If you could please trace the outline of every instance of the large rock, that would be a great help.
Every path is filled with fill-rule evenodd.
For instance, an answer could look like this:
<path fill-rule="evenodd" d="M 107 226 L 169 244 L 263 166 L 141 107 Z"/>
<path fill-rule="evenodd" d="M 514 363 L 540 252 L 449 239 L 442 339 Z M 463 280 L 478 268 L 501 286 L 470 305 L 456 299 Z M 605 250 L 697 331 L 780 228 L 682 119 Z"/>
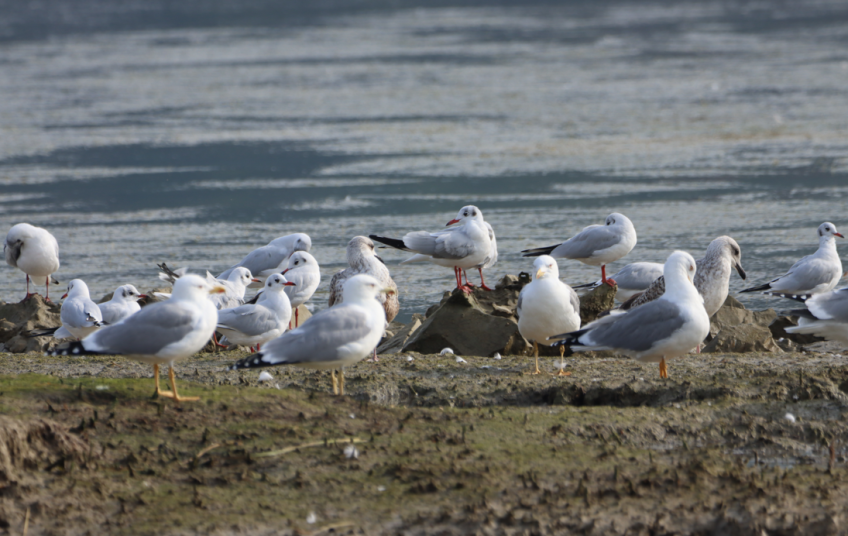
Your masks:
<path fill-rule="evenodd" d="M 4 303 L 0 304 L 0 341 L 4 346 L 6 351 L 15 353 L 37 351 L 43 351 L 57 341 L 51 336 L 28 338 L 25 334 L 34 329 L 41 329 L 52 328 L 61 326 L 60 313 L 60 305 L 52 302 L 46 302 L 41 295 L 35 295 L 23 302 L 10 304 Z"/>
<path fill-rule="evenodd" d="M 401 328 L 397 333 L 390 337 L 377 348 L 378 355 L 390 355 L 400 353 L 409 338 L 422 324 L 426 319 L 422 314 L 414 313 L 410 323 Z"/>
<path fill-rule="evenodd" d="M 723 306 L 711 317 L 710 338 L 713 337 L 724 328 L 746 324 L 751 324 L 763 327 L 767 327 L 774 321 L 777 316 L 776 312 L 772 309 L 768 309 L 763 311 L 752 311 L 745 309 L 743 305 L 734 298 L 729 295 Z"/>
<path fill-rule="evenodd" d="M 617 286 L 612 286 L 603 284 L 590 292 L 583 295 L 580 299 L 580 308 L 581 326 L 584 326 L 592 321 L 596 320 L 601 314 L 612 309 L 615 305 L 614 303 Z"/>
<path fill-rule="evenodd" d="M 702 350 L 703 353 L 734 353 L 757 352 L 783 352 L 772 337 L 770 330 L 766 327 L 749 323 L 724 327 L 717 334 Z"/>
<path fill-rule="evenodd" d="M 487 291 L 475 286 L 471 294 L 475 301 L 475 307 L 487 314 L 515 319 L 518 297 L 523 287 L 531 281 L 530 275 L 524 271 L 517 275 L 507 274 L 498 282 L 492 291 Z M 450 299 L 455 291 L 445 292 L 440 303 L 428 308 L 424 317 L 428 318 Z"/>
<path fill-rule="evenodd" d="M 470 356 L 490 356 L 497 352 L 504 354 L 519 354 L 524 352 L 528 345 L 518 331 L 517 323 L 512 317 L 498 316 L 485 311 L 496 311 L 492 304 L 501 304 L 489 298 L 482 305 L 477 296 L 486 291 L 478 290 L 471 294 L 466 294 L 457 289 L 453 291 L 411 336 L 403 347 L 403 351 L 413 351 L 426 354 L 439 352 L 446 347 L 452 348 L 456 354 Z M 517 302 L 517 294 L 523 286 L 517 279 L 515 282 L 509 281 L 501 288 L 486 294 L 503 297 L 509 295 L 510 300 L 504 303 Z"/>

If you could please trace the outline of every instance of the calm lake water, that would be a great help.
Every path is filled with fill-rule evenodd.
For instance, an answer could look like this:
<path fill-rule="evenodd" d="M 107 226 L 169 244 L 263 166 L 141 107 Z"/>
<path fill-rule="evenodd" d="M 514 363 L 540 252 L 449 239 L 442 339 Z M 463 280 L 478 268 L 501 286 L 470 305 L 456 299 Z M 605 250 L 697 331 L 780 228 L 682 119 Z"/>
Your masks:
<path fill-rule="evenodd" d="M 637 247 L 611 270 L 636 260 L 661 261 L 676 248 L 699 257 L 712 239 L 726 233 L 739 241 L 751 285 L 778 274 L 817 247 L 816 226 L 826 220 L 848 231 L 845 209 L 848 192 L 848 4 L 840 1 L 790 2 L 437 2 L 210 2 L 196 3 L 45 0 L 41 2 L 0 2 L 0 208 L 6 227 L 24 220 L 50 229 L 60 241 L 62 267 L 58 279 L 84 278 L 97 297 L 128 281 L 145 290 L 157 285 L 156 262 L 217 272 L 275 237 L 294 232 L 310 233 L 325 280 L 312 301 L 324 308 L 330 275 L 344 266 L 344 246 L 353 235 L 375 233 L 396 237 L 409 230 L 438 230 L 465 204 L 477 204 L 497 233 L 501 260 L 487 275 L 490 282 L 533 266 L 518 251 L 559 241 L 616 210 L 630 216 L 640 237 Z M 406 253 L 386 250 L 382 254 L 400 287 L 403 319 L 424 310 L 454 284 L 451 270 L 427 265 L 396 266 Z M 0 298 L 10 301 L 23 297 L 23 274 L 7 266 L 0 276 Z M 561 274 L 569 284 L 595 280 L 599 269 L 561 261 Z M 741 299 L 753 307 L 790 306 L 782 300 L 746 295 Z M 731 290 L 747 284 L 734 275 Z"/>

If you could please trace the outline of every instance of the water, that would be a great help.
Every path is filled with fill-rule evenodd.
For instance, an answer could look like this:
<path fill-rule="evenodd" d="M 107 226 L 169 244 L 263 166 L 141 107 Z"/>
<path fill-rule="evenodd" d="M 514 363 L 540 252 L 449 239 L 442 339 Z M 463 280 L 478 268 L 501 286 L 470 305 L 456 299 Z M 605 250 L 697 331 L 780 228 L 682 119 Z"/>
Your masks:
<path fill-rule="evenodd" d="M 815 228 L 825 219 L 848 229 L 843 217 L 848 188 L 848 139 L 845 135 L 848 73 L 848 6 L 841 2 L 779 3 L 673 2 L 485 2 L 313 2 L 186 3 L 81 1 L 72 4 L 48 0 L 38 3 L 0 2 L 0 211 L 8 227 L 23 220 L 50 228 L 60 242 L 62 264 L 59 279 L 85 278 L 96 297 L 128 281 L 144 289 L 157 285 L 155 263 L 219 271 L 277 236 L 298 231 L 310 233 L 325 281 L 313 300 L 323 308 L 330 275 L 344 266 L 344 245 L 355 234 L 398 236 L 408 230 L 441 228 L 463 204 L 478 204 L 497 232 L 501 260 L 487 275 L 490 281 L 532 267 L 519 250 L 555 243 L 616 210 L 630 216 L 640 237 L 636 249 L 611 269 L 636 260 L 662 261 L 673 249 L 686 249 L 698 257 L 714 237 L 727 233 L 741 244 L 748 283 L 733 275 L 732 291 L 779 274 L 817 246 Z M 397 266 L 404 252 L 383 251 L 401 291 L 402 321 L 435 301 L 454 284 L 451 270 L 423 265 Z M 0 298 L 17 301 L 23 292 L 23 274 L 7 267 L 0 276 Z M 565 261 L 560 268 L 566 282 L 579 283 L 597 279 L 599 269 Z M 741 299 L 752 307 L 787 306 L 779 300 L 745 295 Z"/>

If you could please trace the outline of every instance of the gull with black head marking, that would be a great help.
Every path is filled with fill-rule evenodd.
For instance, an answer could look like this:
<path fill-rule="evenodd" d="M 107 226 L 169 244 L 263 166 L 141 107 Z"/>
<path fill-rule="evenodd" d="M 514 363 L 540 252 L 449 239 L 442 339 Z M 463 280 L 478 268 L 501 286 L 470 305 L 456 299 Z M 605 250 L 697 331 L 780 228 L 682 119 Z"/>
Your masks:
<path fill-rule="evenodd" d="M 293 286 L 285 286 L 284 290 L 289 299 L 294 310 L 294 327 L 299 327 L 299 316 L 298 307 L 308 301 L 314 294 L 320 283 L 321 277 L 319 264 L 312 254 L 302 251 L 298 251 L 291 256 L 288 266 L 282 273 Z"/>
<path fill-rule="evenodd" d="M 279 336 L 287 330 L 292 314 L 291 304 L 284 290 L 286 286 L 295 286 L 281 274 L 273 274 L 266 279 L 263 291 L 256 303 L 246 304 L 238 307 L 219 310 L 218 317 L 217 331 L 226 336 L 228 342 L 241 345 L 248 345 L 252 351 L 261 349 L 261 345 Z"/>
<path fill-rule="evenodd" d="M 272 240 L 268 245 L 255 249 L 245 256 L 240 262 L 221 273 L 216 279 L 228 280 L 232 271 L 238 267 L 243 267 L 249 270 L 258 281 L 250 284 L 250 288 L 260 288 L 268 276 L 280 272 L 287 267 L 290 257 L 297 251 L 309 252 L 312 246 L 311 239 L 306 233 L 295 233 Z"/>
<path fill-rule="evenodd" d="M 432 233 L 424 231 L 409 232 L 401 240 L 369 234 L 369 238 L 394 248 L 419 254 L 425 257 L 428 261 L 441 266 L 454 268 L 457 288 L 467 293 L 472 293 L 471 287 L 462 283 L 462 271 L 479 267 L 482 281 L 482 268 L 492 260 L 492 242 L 490 232 L 479 208 L 470 204 L 459 210 L 456 217 L 447 223 L 447 226 L 458 225 L 444 230 Z M 413 257 L 406 262 L 413 262 L 426 259 Z"/>
<path fill-rule="evenodd" d="M 560 244 L 521 251 L 525 257 L 548 255 L 555 258 L 565 258 L 579 261 L 585 264 L 601 267 L 602 282 L 613 285 L 617 282 L 605 276 L 605 266 L 622 258 L 630 252 L 637 243 L 637 237 L 635 229 L 631 221 L 621 213 L 611 213 L 605 220 L 604 225 L 592 225 L 588 226 L 568 240 Z"/>
<path fill-rule="evenodd" d="M 211 285 L 202 277 L 192 274 L 188 274 L 181 277 L 175 282 L 172 295 L 168 300 L 148 305 L 117 324 L 104 327 L 81 341 L 54 350 L 51 355 L 122 355 L 132 359 L 153 365 L 156 392 L 158 396 L 171 398 L 176 402 L 199 400 L 197 397 L 182 397 L 177 393 L 173 363 L 191 356 L 203 348 L 210 339 L 217 323 L 218 312 L 208 295 L 226 291 L 221 285 Z M 161 391 L 159 385 L 159 365 L 167 364 L 169 368 L 169 381 L 173 391 Z"/>
<path fill-rule="evenodd" d="M 107 324 L 115 324 L 127 317 L 139 311 L 141 307 L 138 300 L 148 297 L 144 294 L 141 294 L 132 284 L 126 284 L 118 287 L 114 292 L 110 301 L 98 304 L 100 310 L 102 315 L 103 322 Z"/>
<path fill-rule="evenodd" d="M 28 299 L 33 295 L 29 291 L 30 278 L 45 278 L 45 300 L 49 301 L 49 286 L 51 282 L 51 275 L 60 268 L 58 243 L 53 235 L 46 230 L 26 223 L 21 223 L 12 227 L 6 236 L 4 243 L 4 255 L 8 265 L 18 268 L 26 274 L 26 294 L 24 300 Z"/>
<path fill-rule="evenodd" d="M 744 293 L 761 291 L 767 295 L 791 298 L 799 297 L 803 298 L 816 294 L 827 292 L 834 289 L 843 275 L 842 264 L 837 251 L 835 237 L 844 238 L 842 234 L 838 232 L 836 226 L 828 221 L 818 227 L 817 232 L 819 239 L 819 248 L 814 254 L 803 257 L 792 266 L 787 273 L 770 281 L 765 284 L 743 290 L 739 293 Z"/>
<path fill-rule="evenodd" d="M 612 350 L 643 362 L 659 362 L 661 378 L 668 378 L 666 360 L 685 354 L 703 340 L 709 332 L 710 323 L 701 297 L 693 283 L 696 267 L 694 259 L 687 252 L 677 251 L 670 255 L 664 266 L 666 289 L 661 297 L 649 303 L 626 312 L 601 317 L 580 330 L 551 337 L 550 340 L 559 340 L 558 345 L 567 345 L 576 351 Z"/>
<path fill-rule="evenodd" d="M 300 327 L 287 332 L 266 344 L 264 349 L 241 360 L 231 366 L 228 370 L 284 365 L 289 365 L 322 370 L 331 369 L 334 394 L 344 394 L 344 380 L 343 367 L 352 365 L 370 355 L 381 339 L 386 323 L 385 310 L 377 298 L 380 293 L 394 292 L 391 288 L 384 287 L 374 278 L 365 274 L 358 274 L 349 279 L 344 287 L 344 303 L 323 310 L 311 317 Z M 336 378 L 335 370 L 339 370 L 339 379 Z"/>

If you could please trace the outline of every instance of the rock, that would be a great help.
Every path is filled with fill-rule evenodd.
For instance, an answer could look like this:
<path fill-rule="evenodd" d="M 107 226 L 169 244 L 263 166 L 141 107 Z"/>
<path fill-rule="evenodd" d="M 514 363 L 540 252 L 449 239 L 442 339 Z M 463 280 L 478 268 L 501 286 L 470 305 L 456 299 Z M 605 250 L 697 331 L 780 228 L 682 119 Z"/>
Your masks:
<path fill-rule="evenodd" d="M 426 319 L 422 314 L 414 314 L 410 323 L 404 326 L 392 337 L 383 342 L 377 349 L 378 355 L 390 355 L 399 353 L 409 338 L 422 324 Z"/>
<path fill-rule="evenodd" d="M 612 286 L 603 284 L 580 298 L 580 308 L 581 326 L 585 326 L 592 321 L 596 320 L 602 313 L 610 310 L 615 306 L 614 301 L 617 290 L 617 286 Z"/>
<path fill-rule="evenodd" d="M 783 352 L 772 337 L 771 331 L 765 326 L 749 323 L 739 325 L 723 327 L 709 343 L 702 349 L 702 353 L 734 353 L 757 352 Z"/>
<path fill-rule="evenodd" d="M 507 301 L 497 301 L 498 305 L 514 309 L 518 293 L 530 278 L 512 280 L 507 277 L 501 280 L 504 285 L 490 292 L 477 289 L 471 294 L 466 294 L 457 289 L 453 291 L 411 336 L 403 347 L 404 352 L 413 351 L 425 354 L 439 353 L 444 347 L 451 347 L 458 355 L 475 356 L 490 356 L 497 352 L 504 354 L 519 354 L 524 352 L 528 345 L 518 331 L 517 323 L 514 319 L 491 314 L 494 310 L 493 305 L 498 297 Z M 477 297 L 485 296 L 483 303 Z"/>
<path fill-rule="evenodd" d="M 785 339 L 801 345 L 807 345 L 823 341 L 826 339 L 809 334 L 787 333 L 785 328 L 799 325 L 797 321 L 794 317 L 783 316 L 779 316 L 772 321 L 768 326 L 774 339 Z"/>
<path fill-rule="evenodd" d="M 0 343 L 5 345 L 6 351 L 16 353 L 34 351 L 43 351 L 56 341 L 51 336 L 39 337 L 28 339 L 24 334 L 34 329 L 52 328 L 61 326 L 60 314 L 60 305 L 52 302 L 46 302 L 41 295 L 35 295 L 22 303 L 0 303 Z"/>
<path fill-rule="evenodd" d="M 711 317 L 710 338 L 714 337 L 722 328 L 746 324 L 751 324 L 763 327 L 767 327 L 774 321 L 777 316 L 776 312 L 772 309 L 768 309 L 764 311 L 751 311 L 744 308 L 739 302 L 728 296 L 728 300 L 733 299 L 739 306 L 727 302 Z"/>
<path fill-rule="evenodd" d="M 492 291 L 486 291 L 479 287 L 474 287 L 470 295 L 474 297 L 477 308 L 486 314 L 508 318 L 514 318 L 516 313 L 518 296 L 525 285 L 531 281 L 530 275 L 524 271 L 517 275 L 507 274 L 497 283 Z M 456 290 L 452 292 L 445 292 L 441 301 L 438 305 L 434 305 L 428 308 L 424 317 L 428 318 L 451 298 Z"/>

